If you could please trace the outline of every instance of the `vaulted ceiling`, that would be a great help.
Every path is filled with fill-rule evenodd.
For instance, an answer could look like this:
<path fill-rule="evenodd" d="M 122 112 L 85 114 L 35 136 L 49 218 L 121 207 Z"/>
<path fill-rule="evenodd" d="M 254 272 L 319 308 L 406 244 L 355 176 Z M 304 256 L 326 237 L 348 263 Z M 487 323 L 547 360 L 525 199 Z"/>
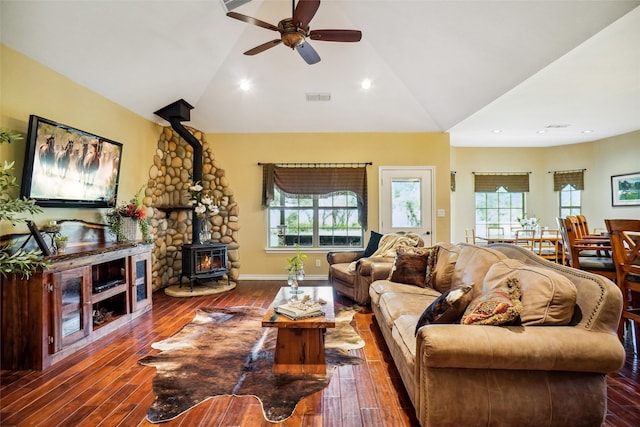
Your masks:
<path fill-rule="evenodd" d="M 360 29 L 364 35 L 359 43 L 309 41 L 323 60 L 310 66 L 294 51 L 281 44 L 254 56 L 242 55 L 246 50 L 278 37 L 278 33 L 227 17 L 224 1 L 167 0 L 73 1 L 1 1 L 1 42 L 128 109 L 150 119 L 162 121 L 152 112 L 182 97 L 193 106 L 190 125 L 207 133 L 325 132 L 449 132 L 453 146 L 547 146 L 595 140 L 640 129 L 640 1 L 525 1 L 363 0 L 341 1 L 323 0 L 310 25 L 311 29 Z M 276 25 L 281 19 L 292 16 L 292 3 L 287 0 L 254 0 L 237 7 L 235 11 Z M 307 100 L 307 95 L 330 94 L 329 101 Z M 242 78 L 251 83 L 248 92 L 238 88 Z M 361 89 L 362 79 L 371 79 L 371 89 Z"/>

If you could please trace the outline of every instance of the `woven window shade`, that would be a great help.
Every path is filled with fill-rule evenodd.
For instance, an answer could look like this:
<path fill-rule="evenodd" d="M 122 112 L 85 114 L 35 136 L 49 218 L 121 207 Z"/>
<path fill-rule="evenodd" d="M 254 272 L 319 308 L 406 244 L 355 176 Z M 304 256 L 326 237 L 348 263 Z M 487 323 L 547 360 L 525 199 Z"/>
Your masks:
<path fill-rule="evenodd" d="M 553 187 L 554 191 L 560 191 L 568 184 L 572 185 L 575 189 L 580 190 L 584 190 L 584 170 L 578 171 L 570 171 L 564 172 L 558 171 L 554 172 L 553 182 L 554 181 Z"/>
<path fill-rule="evenodd" d="M 268 207 L 274 196 L 274 185 L 286 193 L 294 195 L 322 195 L 338 191 L 351 191 L 356 194 L 360 213 L 359 224 L 365 228 L 367 227 L 367 212 L 368 208 L 366 167 L 283 167 L 272 164 L 263 164 L 263 180 L 262 203 L 263 207 Z"/>
<path fill-rule="evenodd" d="M 524 173 L 522 174 L 475 174 L 474 179 L 475 183 L 474 187 L 476 192 L 496 192 L 500 187 L 504 187 L 507 192 L 529 192 L 529 173 Z"/>

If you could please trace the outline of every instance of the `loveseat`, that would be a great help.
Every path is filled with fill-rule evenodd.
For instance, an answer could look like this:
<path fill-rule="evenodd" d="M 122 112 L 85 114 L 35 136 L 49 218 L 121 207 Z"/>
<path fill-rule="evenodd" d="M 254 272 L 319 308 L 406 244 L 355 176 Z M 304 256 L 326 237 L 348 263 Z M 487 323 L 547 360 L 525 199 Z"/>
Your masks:
<path fill-rule="evenodd" d="M 425 287 L 385 280 L 374 281 L 369 288 L 372 310 L 422 426 L 598 426 L 603 423 L 607 406 L 606 374 L 621 369 L 625 359 L 625 352 L 616 335 L 622 304 L 621 294 L 614 283 L 603 277 L 549 262 L 526 250 L 510 244 L 498 244 L 483 247 L 466 244 L 437 244 L 434 264 L 426 272 Z M 449 290 L 472 283 L 471 301 L 464 311 L 465 317 L 471 307 L 499 284 L 516 282 L 520 293 L 519 318 L 500 326 L 489 325 L 431 322 L 416 329 L 418 321 L 424 319 L 425 309 L 442 308 L 432 302 Z"/>
<path fill-rule="evenodd" d="M 327 253 L 327 261 L 329 265 L 328 279 L 332 287 L 338 292 L 361 304 L 365 305 L 369 303 L 369 286 L 373 281 L 387 278 L 393 265 L 395 257 L 395 248 L 401 245 L 422 246 L 425 242 L 416 234 L 381 234 L 372 231 L 367 247 L 363 250 L 349 251 L 332 251 Z"/>

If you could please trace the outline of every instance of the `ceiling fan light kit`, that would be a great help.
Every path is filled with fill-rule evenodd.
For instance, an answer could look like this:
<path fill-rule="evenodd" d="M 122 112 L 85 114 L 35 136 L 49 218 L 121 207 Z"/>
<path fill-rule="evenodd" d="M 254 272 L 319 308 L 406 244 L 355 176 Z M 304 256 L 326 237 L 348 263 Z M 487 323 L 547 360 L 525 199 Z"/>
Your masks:
<path fill-rule="evenodd" d="M 281 43 L 297 51 L 308 64 L 314 64 L 320 61 L 320 57 L 312 46 L 307 42 L 307 38 L 320 41 L 345 42 L 357 42 L 361 40 L 363 34 L 358 30 L 329 29 L 321 30 L 309 30 L 309 23 L 317 11 L 320 5 L 320 0 L 299 0 L 296 7 L 295 0 L 292 0 L 292 17 L 281 20 L 277 26 L 236 12 L 228 12 L 227 16 L 241 21 L 280 33 L 280 38 L 269 41 L 244 52 L 245 55 L 254 55 L 262 52 Z"/>

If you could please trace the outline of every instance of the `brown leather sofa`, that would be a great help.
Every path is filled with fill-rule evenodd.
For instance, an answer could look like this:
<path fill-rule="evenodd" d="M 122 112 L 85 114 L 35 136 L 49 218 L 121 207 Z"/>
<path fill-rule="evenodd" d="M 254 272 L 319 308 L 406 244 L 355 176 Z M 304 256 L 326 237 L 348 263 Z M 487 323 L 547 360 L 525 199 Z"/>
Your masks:
<path fill-rule="evenodd" d="M 395 234 L 383 235 L 379 244 L 384 245 L 386 240 L 389 249 L 384 252 L 383 256 L 364 257 L 366 250 L 352 251 L 335 251 L 326 253 L 329 266 L 328 281 L 336 291 L 363 305 L 369 304 L 370 299 L 369 292 L 369 286 L 373 281 L 388 278 L 395 259 L 394 247 L 407 243 L 407 239 L 402 238 L 406 235 Z M 422 246 L 425 242 L 418 236 L 412 235 L 415 246 Z M 391 239 L 398 237 L 397 246 Z"/>
<path fill-rule="evenodd" d="M 622 306 L 621 293 L 614 283 L 604 277 L 549 262 L 526 250 L 510 244 L 496 244 L 489 247 L 444 243 L 439 245 L 432 286 L 422 287 L 383 280 L 374 281 L 370 287 L 372 310 L 422 426 L 599 426 L 604 422 L 607 402 L 606 374 L 621 369 L 625 359 L 625 352 L 616 334 Z M 523 321 L 516 326 L 501 326 L 453 324 L 429 324 L 416 330 L 417 323 L 422 313 L 444 290 L 462 284 L 474 283 L 473 298 L 481 296 L 493 277 L 519 277 L 522 289 Z M 560 298 L 564 294 L 573 298 Z"/>

